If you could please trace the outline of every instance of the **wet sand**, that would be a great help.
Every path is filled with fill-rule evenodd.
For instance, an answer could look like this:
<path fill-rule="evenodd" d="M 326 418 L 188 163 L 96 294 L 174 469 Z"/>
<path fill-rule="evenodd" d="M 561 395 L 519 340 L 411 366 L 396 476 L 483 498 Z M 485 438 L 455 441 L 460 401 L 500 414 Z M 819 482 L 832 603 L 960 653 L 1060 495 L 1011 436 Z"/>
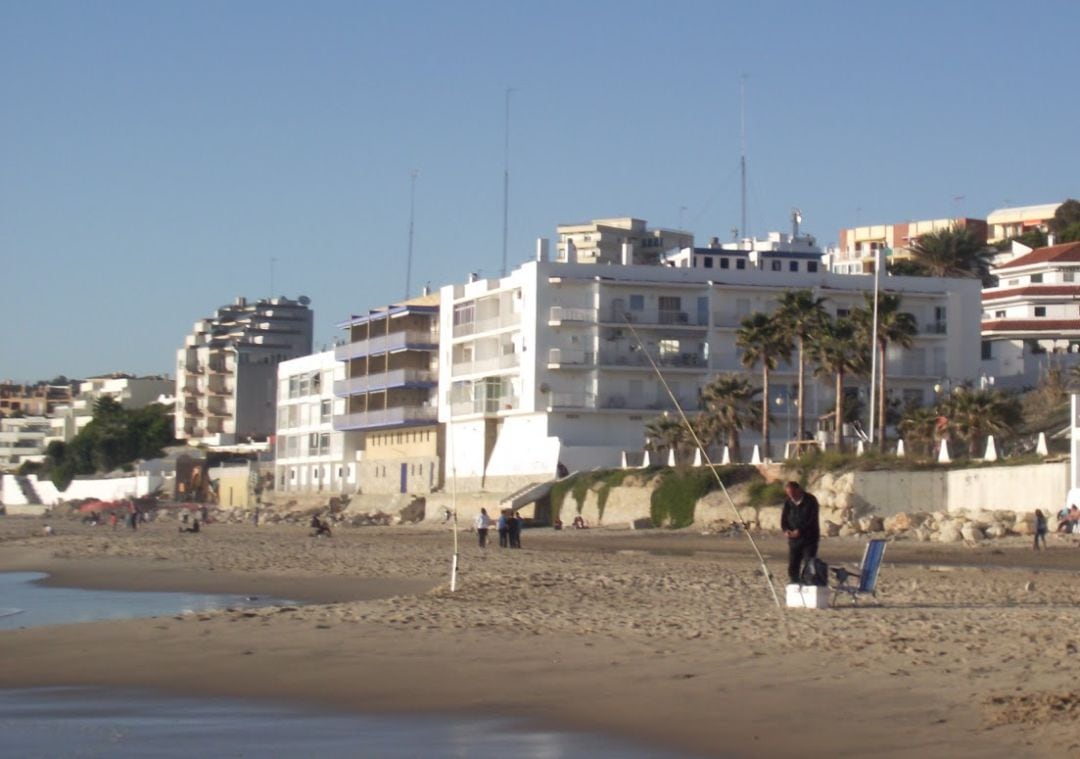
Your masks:
<path fill-rule="evenodd" d="M 652 531 L 524 532 L 524 551 L 479 550 L 463 532 L 460 591 L 447 591 L 451 539 L 447 530 L 408 527 L 341 530 L 330 540 L 313 540 L 299 527 L 212 526 L 199 535 L 177 535 L 174 525 L 152 524 L 137 534 L 61 523 L 56 538 L 32 536 L 41 522 L 13 519 L 0 521 L 0 569 L 35 569 L 52 572 L 54 582 L 123 589 L 210 590 L 292 597 L 313 605 L 15 631 L 0 634 L 6 655 L 0 687 L 80 684 L 151 687 L 179 693 L 291 699 L 366 713 L 437 712 L 518 716 L 557 726 L 602 730 L 712 756 L 1060 756 L 1080 749 L 1080 690 L 1074 684 L 1080 641 L 1080 550 L 1070 541 L 1051 540 L 1051 550 L 1037 554 L 1021 539 L 970 547 L 900 543 L 890 545 L 880 582 L 881 604 L 819 612 L 776 610 L 745 539 Z M 827 562 L 860 558 L 862 540 L 826 540 L 820 553 Z M 784 574 L 784 544 L 773 537 L 761 541 L 774 574 Z"/>

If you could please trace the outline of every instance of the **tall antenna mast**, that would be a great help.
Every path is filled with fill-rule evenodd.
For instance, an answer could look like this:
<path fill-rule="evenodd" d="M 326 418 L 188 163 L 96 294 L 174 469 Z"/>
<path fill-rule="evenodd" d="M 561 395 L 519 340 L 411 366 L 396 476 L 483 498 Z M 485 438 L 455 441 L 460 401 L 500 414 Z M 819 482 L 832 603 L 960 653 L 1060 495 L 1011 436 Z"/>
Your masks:
<path fill-rule="evenodd" d="M 274 299 L 275 285 L 275 268 L 278 258 L 274 257 L 270 257 L 270 290 L 269 297 Z"/>
<path fill-rule="evenodd" d="M 508 87 L 505 91 L 504 151 L 503 201 L 502 251 L 502 259 L 501 274 L 504 278 L 507 273 L 508 249 L 508 213 L 509 191 L 509 156 L 510 134 L 510 104 L 511 94 L 514 90 Z"/>
<path fill-rule="evenodd" d="M 746 131 L 745 108 L 745 93 L 746 73 L 740 75 L 740 125 L 741 129 L 740 160 L 741 184 L 741 234 L 744 238 L 748 236 L 747 230 L 746 173 Z"/>
<path fill-rule="evenodd" d="M 408 242 L 406 268 L 405 290 L 404 299 L 409 299 L 411 290 L 411 277 L 413 253 L 414 237 L 415 205 L 415 193 L 416 181 L 419 175 L 419 171 L 415 169 L 410 171 L 410 205 L 408 231 Z"/>

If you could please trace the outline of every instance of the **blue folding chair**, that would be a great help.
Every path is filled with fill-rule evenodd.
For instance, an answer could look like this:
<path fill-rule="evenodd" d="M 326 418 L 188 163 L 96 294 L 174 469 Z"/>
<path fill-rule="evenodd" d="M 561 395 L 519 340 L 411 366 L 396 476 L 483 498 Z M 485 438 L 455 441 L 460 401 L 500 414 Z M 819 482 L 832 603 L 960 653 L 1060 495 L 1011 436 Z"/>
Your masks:
<path fill-rule="evenodd" d="M 851 571 L 842 566 L 830 567 L 839 582 L 834 586 L 833 605 L 842 593 L 850 594 L 853 603 L 857 603 L 859 595 L 868 594 L 876 600 L 876 585 L 886 546 L 886 539 L 873 539 L 868 542 L 857 572 Z M 851 585 L 847 583 L 854 578 L 858 578 L 858 585 Z"/>

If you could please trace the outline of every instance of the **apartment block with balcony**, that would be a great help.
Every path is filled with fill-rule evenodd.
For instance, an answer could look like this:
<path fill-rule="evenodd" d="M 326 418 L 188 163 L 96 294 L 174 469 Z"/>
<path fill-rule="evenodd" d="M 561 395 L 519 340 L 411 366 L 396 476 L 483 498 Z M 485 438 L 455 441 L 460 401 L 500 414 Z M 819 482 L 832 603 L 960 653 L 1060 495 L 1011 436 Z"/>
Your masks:
<path fill-rule="evenodd" d="M 659 263 L 667 252 L 693 246 L 693 234 L 684 231 L 659 228 L 650 228 L 644 220 L 626 217 L 593 220 L 588 222 L 558 225 L 557 259 L 561 261 L 573 260 L 579 263 L 609 264 L 614 263 L 629 263 L 647 265 Z"/>
<path fill-rule="evenodd" d="M 213 446 L 230 445 L 249 440 L 263 440 L 274 434 L 276 418 L 277 367 L 281 362 L 311 353 L 313 318 L 306 296 L 296 300 L 280 297 L 249 302 L 243 298 L 219 309 L 214 317 L 197 322 L 177 355 L 175 428 L 177 438 Z"/>
<path fill-rule="evenodd" d="M 601 267 L 546 260 L 546 245 L 540 244 L 536 258 L 501 279 L 481 280 L 443 288 L 440 395 L 451 402 L 440 407 L 440 420 L 446 424 L 448 472 L 456 470 L 460 487 L 507 491 L 555 474 L 560 463 L 572 471 L 619 464 L 621 450 L 641 450 L 647 421 L 675 407 L 671 393 L 686 410 L 697 412 L 701 388 L 720 372 L 746 373 L 756 385 L 761 375 L 743 369 L 735 335 L 741 321 L 754 312 L 772 312 L 784 290 L 807 287 L 827 298 L 827 307 L 837 316 L 863 304 L 873 278 L 818 272 L 623 265 Z M 890 393 L 908 402 L 928 402 L 942 378 L 973 380 L 978 372 L 978 281 L 888 276 L 881 289 L 902 295 L 904 308 L 915 316 L 920 331 L 911 350 L 889 350 Z M 782 451 L 784 434 L 793 439 L 795 369 L 782 365 L 773 376 L 775 453 Z M 811 381 L 807 395 L 809 424 L 833 410 L 833 383 Z M 744 434 L 745 446 L 758 442 L 755 430 Z M 855 393 L 866 390 L 853 379 L 845 391 Z M 660 382 L 653 365 L 663 374 L 667 387 Z M 481 329 L 477 314 L 487 314 Z"/>
<path fill-rule="evenodd" d="M 1080 243 L 1070 243 L 1037 249 L 995 268 L 998 284 L 982 291 L 982 382 L 1004 387 L 1029 387 L 1037 384 L 1042 374 L 1052 367 L 1067 368 L 1080 364 Z"/>
<path fill-rule="evenodd" d="M 840 230 L 838 245 L 829 251 L 830 269 L 837 273 L 852 274 L 873 273 L 879 251 L 884 250 L 888 261 L 910 257 L 909 246 L 922 235 L 955 227 L 971 229 L 980 242 L 987 243 L 987 221 L 980 219 L 962 217 L 903 222 L 891 224 L 860 226 Z"/>
<path fill-rule="evenodd" d="M 1037 230 L 1047 233 L 1050 228 L 1050 224 L 1062 202 L 1051 203 L 1029 206 L 1003 208 L 992 211 L 987 217 L 988 232 L 987 237 L 989 243 L 997 243 L 1020 236 L 1033 230 Z"/>
<path fill-rule="evenodd" d="M 275 439 L 275 492 L 286 494 L 347 494 L 356 492 L 358 484 L 358 452 L 360 448 L 362 432 L 334 430 L 334 417 L 344 413 L 346 400 L 335 395 L 335 385 L 345 378 L 345 365 L 336 358 L 334 351 L 327 351 L 282 362 L 277 367 L 277 431 Z"/>
<path fill-rule="evenodd" d="M 70 403 L 74 396 L 73 389 L 76 383 L 52 384 L 45 382 L 26 384 L 5 381 L 0 384 L 0 416 L 49 416 L 57 407 Z"/>
<path fill-rule="evenodd" d="M 22 464 L 29 462 L 39 462 L 43 460 L 47 440 L 50 430 L 50 420 L 40 416 L 26 416 L 24 417 L 0 417 L 0 471 L 11 472 L 17 471 Z"/>
<path fill-rule="evenodd" d="M 443 437 L 437 418 L 436 390 L 438 385 L 439 295 L 426 295 L 353 317 L 340 325 L 348 334 L 347 342 L 336 347 L 335 356 L 344 368 L 343 378 L 334 382 L 334 393 L 345 404 L 339 413 L 335 413 L 333 426 L 338 431 L 359 433 L 358 448 L 363 451 L 359 464 L 359 488 L 362 493 L 397 493 L 426 494 L 442 486 Z"/>

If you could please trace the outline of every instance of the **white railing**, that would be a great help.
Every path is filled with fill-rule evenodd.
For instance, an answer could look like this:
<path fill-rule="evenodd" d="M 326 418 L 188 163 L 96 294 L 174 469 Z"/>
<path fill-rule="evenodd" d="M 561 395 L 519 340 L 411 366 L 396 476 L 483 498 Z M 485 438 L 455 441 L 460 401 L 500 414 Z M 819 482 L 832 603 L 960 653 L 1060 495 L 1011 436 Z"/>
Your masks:
<path fill-rule="evenodd" d="M 451 375 L 456 376 L 489 372 L 520 367 L 520 354 L 514 353 L 509 353 L 499 356 L 477 359 L 470 362 L 453 364 Z"/>
<path fill-rule="evenodd" d="M 344 430 L 388 426 L 410 422 L 435 421 L 437 417 L 436 408 L 427 406 L 413 406 L 409 407 L 393 407 L 386 409 L 338 415 L 334 417 L 333 425 L 335 430 Z"/>
<path fill-rule="evenodd" d="M 701 327 L 708 327 L 708 318 L 705 314 L 700 319 L 696 312 L 677 310 L 660 310 L 656 309 L 634 310 L 619 309 L 611 308 L 606 311 L 607 321 L 622 324 L 628 321 L 635 324 L 650 325 Z"/>
<path fill-rule="evenodd" d="M 454 416 L 477 414 L 492 414 L 502 411 L 510 411 L 520 408 L 520 399 L 516 396 L 503 396 L 505 397 L 458 401 L 451 403 L 451 411 Z"/>
<path fill-rule="evenodd" d="M 591 351 L 586 351 L 575 349 L 550 348 L 548 356 L 548 365 L 573 366 L 591 365 L 595 363 L 595 353 Z"/>
<path fill-rule="evenodd" d="M 520 324 L 521 318 L 519 313 L 511 313 L 472 321 L 459 324 L 453 326 L 453 338 L 472 335 L 516 326 Z"/>
<path fill-rule="evenodd" d="M 333 391 L 336 396 L 341 397 L 406 385 L 410 383 L 431 383 L 436 381 L 435 373 L 426 369 L 404 368 L 385 372 L 376 372 L 365 375 L 342 380 L 336 380 L 333 387 Z"/>
<path fill-rule="evenodd" d="M 599 364 L 606 366 L 649 366 L 650 362 L 645 354 L 640 351 L 631 352 L 615 351 L 601 351 L 599 358 Z M 704 355 L 696 353 L 677 353 L 657 356 L 652 357 L 657 365 L 674 368 L 706 368 L 707 363 Z"/>
<path fill-rule="evenodd" d="M 369 338 L 355 342 L 337 346 L 335 350 L 335 358 L 342 361 L 380 353 L 408 348 L 427 349 L 435 349 L 438 344 L 438 335 L 435 331 L 417 330 L 408 330 Z"/>
<path fill-rule="evenodd" d="M 597 310 L 593 308 L 554 306 L 550 308 L 549 321 L 553 323 L 570 322 L 595 322 L 597 319 Z"/>
<path fill-rule="evenodd" d="M 549 398 L 548 405 L 551 408 L 562 408 L 585 409 L 596 408 L 596 394 L 587 392 L 582 392 L 578 393 L 552 393 Z"/>

